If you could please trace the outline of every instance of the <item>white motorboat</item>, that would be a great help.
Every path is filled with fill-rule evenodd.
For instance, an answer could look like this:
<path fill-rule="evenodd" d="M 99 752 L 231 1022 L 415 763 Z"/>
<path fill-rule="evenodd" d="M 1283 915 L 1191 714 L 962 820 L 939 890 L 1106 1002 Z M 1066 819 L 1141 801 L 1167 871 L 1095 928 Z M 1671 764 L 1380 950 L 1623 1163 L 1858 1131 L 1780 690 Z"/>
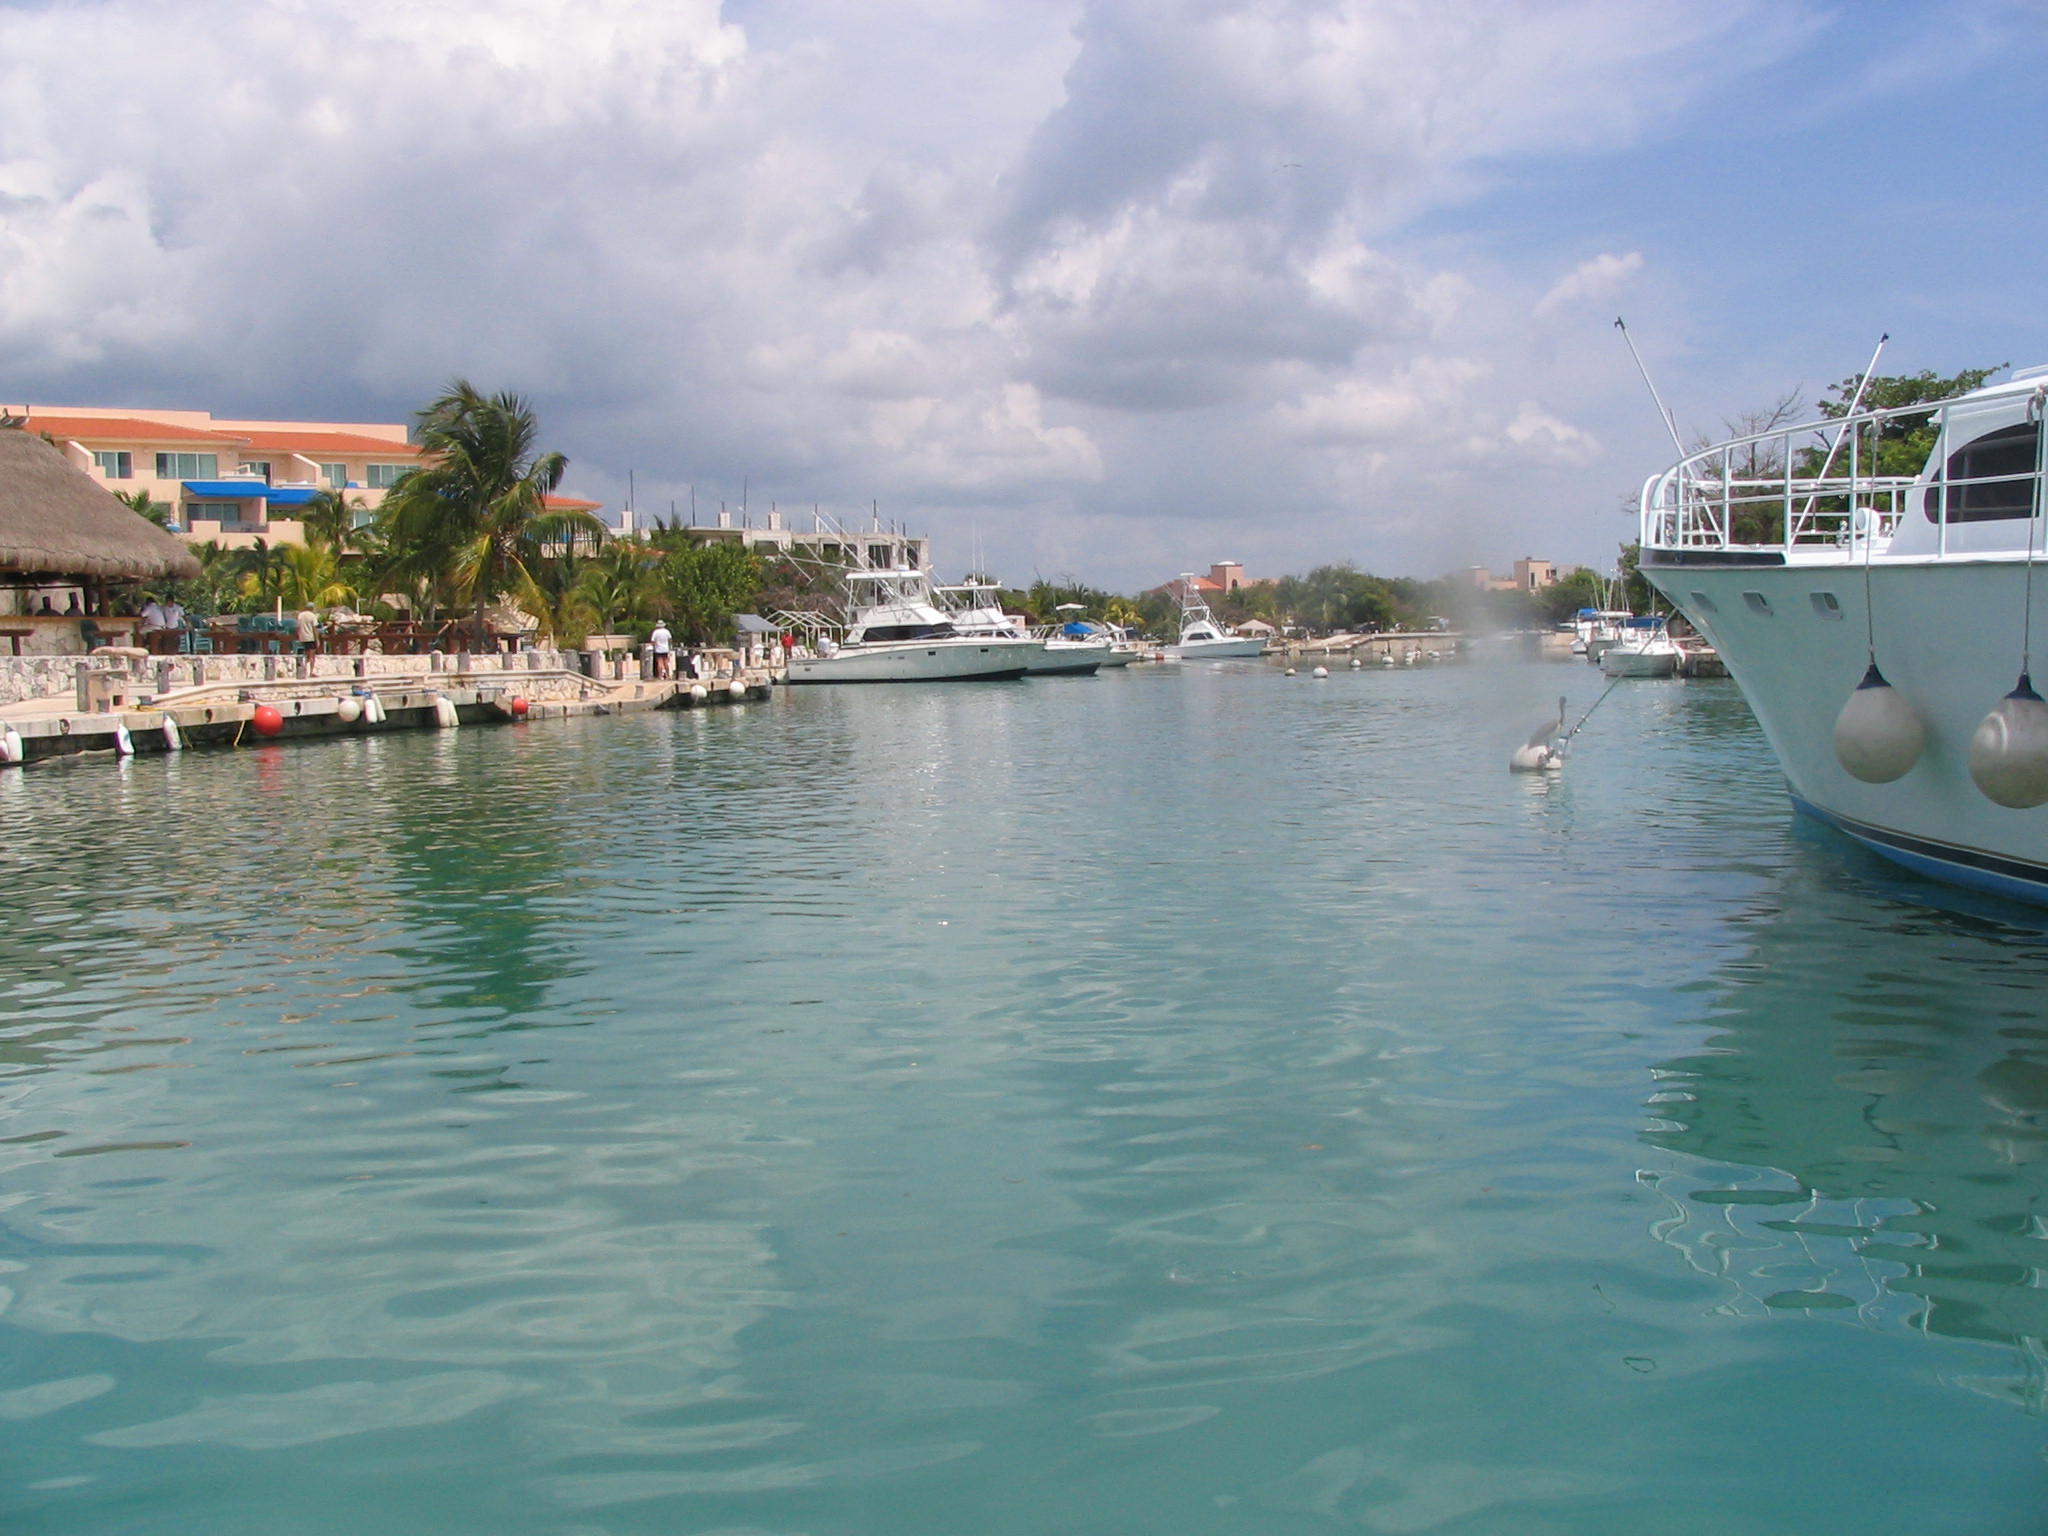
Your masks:
<path fill-rule="evenodd" d="M 937 600 L 948 612 L 959 634 L 1027 639 L 1039 648 L 1028 669 L 1031 675 L 1092 674 L 1101 666 L 1104 646 L 1079 644 L 1049 633 L 1033 633 L 1020 618 L 1002 611 L 998 583 L 969 581 L 933 589 Z"/>
<path fill-rule="evenodd" d="M 1191 572 L 1180 575 L 1181 597 L 1181 628 L 1178 642 L 1165 648 L 1165 655 L 1183 660 L 1202 660 L 1256 657 L 1264 653 L 1266 642 L 1264 637 L 1240 635 L 1219 623 L 1201 596 Z"/>
<path fill-rule="evenodd" d="M 1680 648 L 1668 632 L 1666 619 L 1662 616 L 1628 616 L 1619 623 L 1619 638 L 1605 644 L 1599 654 L 1598 662 L 1604 674 L 1611 678 L 1670 678 L 1676 674 L 1681 655 Z"/>
<path fill-rule="evenodd" d="M 843 640 L 821 639 L 813 656 L 791 656 L 786 679 L 790 684 L 987 680 L 1022 677 L 1043 651 L 1038 640 L 1000 635 L 962 635 L 949 615 L 937 608 L 928 578 L 921 571 L 896 569 L 845 571 L 848 617 Z"/>
<path fill-rule="evenodd" d="M 1641 570 L 1713 644 L 1744 693 L 1784 769 L 1795 804 L 1897 862 L 1938 878 L 2034 902 L 2048 902 L 2048 710 L 2027 678 L 2030 612 L 2048 608 L 2048 569 L 2041 600 L 2031 597 L 2042 555 L 2043 412 L 2048 405 L 2048 369 L 2034 369 L 1939 404 L 1869 412 L 1735 439 L 1689 456 L 1645 485 L 1641 506 Z M 1933 448 L 1917 475 L 1866 474 L 1876 441 L 1895 442 L 1908 431 L 1926 431 Z M 1825 461 L 1807 445 L 1833 440 Z M 1756 464 L 1785 465 L 1753 479 Z"/>

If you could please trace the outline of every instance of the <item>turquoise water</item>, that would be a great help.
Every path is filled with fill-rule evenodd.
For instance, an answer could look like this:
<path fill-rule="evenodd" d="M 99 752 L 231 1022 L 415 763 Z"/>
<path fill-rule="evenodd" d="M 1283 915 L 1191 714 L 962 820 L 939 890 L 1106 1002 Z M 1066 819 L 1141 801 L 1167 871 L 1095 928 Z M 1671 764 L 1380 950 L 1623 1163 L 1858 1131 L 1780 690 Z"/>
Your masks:
<path fill-rule="evenodd" d="M 1947 897 L 1790 818 L 1768 751 L 1729 685 L 1626 683 L 1599 708 L 1561 778 L 1510 776 L 1507 748 L 1561 691 L 1582 711 L 1603 686 L 1584 666 L 1507 663 L 1291 680 L 1255 663 L 956 688 L 798 690 L 759 706 L 0 773 L 0 1528 L 12 1533 L 1113 1533 L 2030 1533 L 2048 1523 L 2048 939 L 2026 911 Z"/>

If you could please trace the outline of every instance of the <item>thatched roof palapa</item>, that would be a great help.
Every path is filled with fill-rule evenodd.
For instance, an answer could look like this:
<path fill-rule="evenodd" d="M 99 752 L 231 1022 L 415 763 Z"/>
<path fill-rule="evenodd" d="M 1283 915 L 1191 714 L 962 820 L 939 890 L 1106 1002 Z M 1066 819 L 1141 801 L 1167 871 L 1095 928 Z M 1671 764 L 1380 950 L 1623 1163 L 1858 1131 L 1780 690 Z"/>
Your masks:
<path fill-rule="evenodd" d="M 0 425 L 0 576 L 19 574 L 56 578 L 91 577 L 116 580 L 190 579 L 200 575 L 200 563 L 182 540 L 136 513 L 36 434 Z"/>

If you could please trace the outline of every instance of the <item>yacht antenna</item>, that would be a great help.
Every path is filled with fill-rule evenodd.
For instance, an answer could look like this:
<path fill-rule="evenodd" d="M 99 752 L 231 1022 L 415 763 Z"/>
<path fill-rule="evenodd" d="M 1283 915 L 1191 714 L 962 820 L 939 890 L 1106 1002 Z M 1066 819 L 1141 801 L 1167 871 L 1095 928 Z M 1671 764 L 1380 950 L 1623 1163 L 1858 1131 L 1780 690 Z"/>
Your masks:
<path fill-rule="evenodd" d="M 1662 400 L 1649 376 L 1641 358 L 1622 318 L 1617 317 L 1614 324 L 1621 332 L 1641 375 L 1664 422 L 1681 459 L 1687 455 L 1676 427 L 1674 418 Z"/>
<path fill-rule="evenodd" d="M 1853 418 L 1872 378 L 1879 358 L 1889 338 L 1887 333 L 1882 333 L 1844 414 L 1846 418 Z M 1845 419 L 1838 429 L 1815 479 L 1825 478 L 1843 441 L 1850 429 L 1849 420 Z M 1810 514 L 1816 497 L 1809 497 L 1806 511 Z"/>

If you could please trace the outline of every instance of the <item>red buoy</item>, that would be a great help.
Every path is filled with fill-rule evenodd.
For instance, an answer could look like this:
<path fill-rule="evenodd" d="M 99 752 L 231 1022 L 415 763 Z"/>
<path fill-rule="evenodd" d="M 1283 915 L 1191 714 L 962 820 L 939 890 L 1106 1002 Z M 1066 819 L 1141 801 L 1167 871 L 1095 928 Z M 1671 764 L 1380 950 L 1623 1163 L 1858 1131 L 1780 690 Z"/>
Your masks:
<path fill-rule="evenodd" d="M 258 705 L 254 711 L 251 722 L 254 730 L 259 736 L 270 737 L 278 736 L 284 728 L 284 719 L 280 711 L 269 705 Z"/>
<path fill-rule="evenodd" d="M 510 700 L 510 709 L 514 718 L 523 719 L 528 715 L 530 708 L 529 701 L 523 697 L 516 696 Z"/>

